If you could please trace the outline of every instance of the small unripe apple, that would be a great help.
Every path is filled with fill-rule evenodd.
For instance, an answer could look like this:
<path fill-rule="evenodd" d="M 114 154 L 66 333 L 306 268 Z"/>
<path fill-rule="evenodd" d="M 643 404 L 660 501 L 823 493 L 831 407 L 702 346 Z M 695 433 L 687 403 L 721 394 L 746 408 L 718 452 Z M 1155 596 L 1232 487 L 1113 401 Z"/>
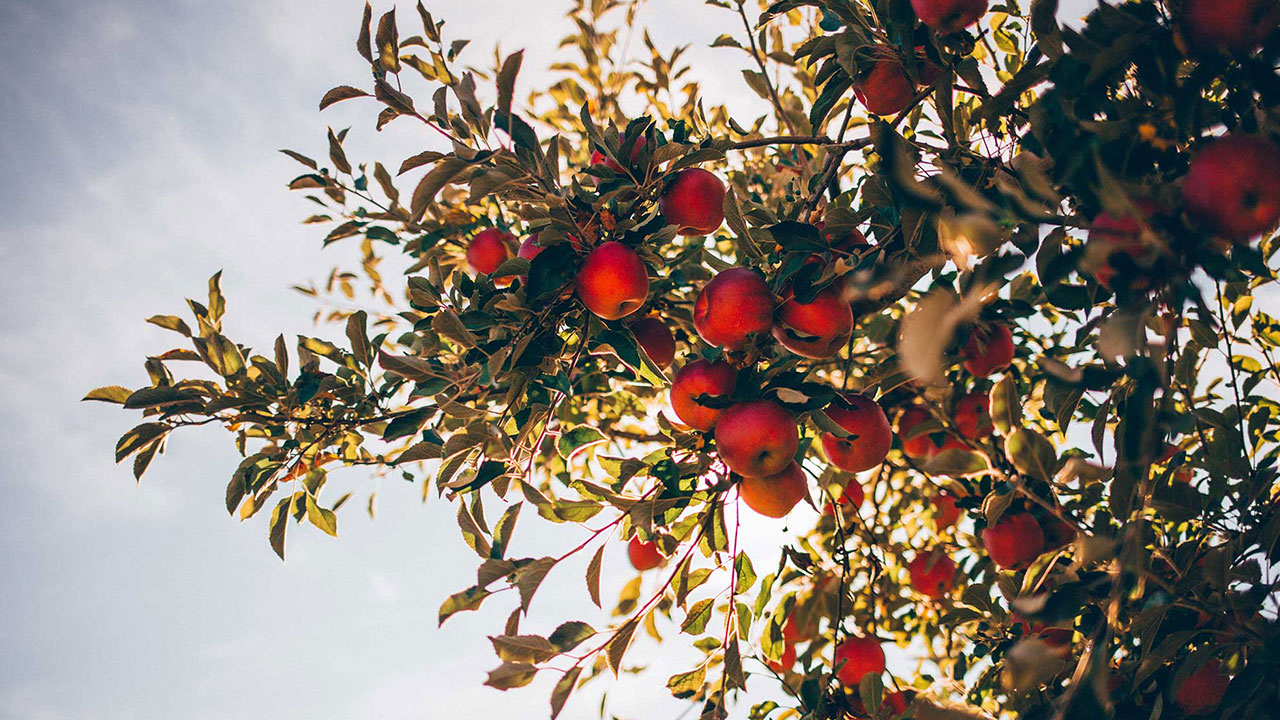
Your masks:
<path fill-rule="evenodd" d="M 697 430 L 707 432 L 713 428 L 723 411 L 723 407 L 709 407 L 696 400 L 703 395 L 726 400 L 735 388 L 737 371 L 725 361 L 696 360 L 686 364 L 676 373 L 670 392 L 670 399 L 673 410 L 681 422 Z"/>
<path fill-rule="evenodd" d="M 828 406 L 825 411 L 828 417 L 854 436 L 848 439 L 842 439 L 831 433 L 822 433 L 821 440 L 823 450 L 830 463 L 845 472 L 859 472 L 873 468 L 882 463 L 892 445 L 893 438 L 891 428 L 885 413 L 878 403 L 863 395 L 854 393 L 847 395 Z"/>
<path fill-rule="evenodd" d="M 827 287 L 817 293 L 810 303 L 801 303 L 793 298 L 788 300 L 778 308 L 772 332 L 777 341 L 792 352 L 806 358 L 821 359 L 833 356 L 849 341 L 852 332 L 853 316 L 849 303 L 843 301 L 835 287 Z"/>
<path fill-rule="evenodd" d="M 918 554 L 907 566 L 912 587 L 918 592 L 928 597 L 936 599 L 946 596 L 955 586 L 954 579 L 956 568 L 954 561 L 940 550 Z"/>
<path fill-rule="evenodd" d="M 739 350 L 744 346 L 749 336 L 766 332 L 772 327 L 774 306 L 773 296 L 763 278 L 756 272 L 747 268 L 735 267 L 720 272 L 703 287 L 696 298 L 693 314 L 695 328 L 701 338 L 711 345 L 724 347 L 730 350 Z"/>
<path fill-rule="evenodd" d="M 865 493 L 861 484 L 856 479 L 850 479 L 848 483 L 844 486 L 839 499 L 840 508 L 846 518 L 850 517 L 852 513 L 856 513 L 865 500 Z M 836 511 L 835 506 L 829 499 L 824 506 L 823 511 L 824 515 L 834 515 Z"/>
<path fill-rule="evenodd" d="M 511 255 L 508 242 L 514 241 L 514 237 L 496 228 L 488 228 L 479 232 L 473 237 L 466 250 L 466 257 L 469 265 L 474 272 L 482 274 L 490 274 L 497 270 Z"/>
<path fill-rule="evenodd" d="M 649 282 L 646 265 L 636 252 L 619 242 L 609 241 L 595 248 L 584 260 L 576 278 L 576 289 L 578 297 L 589 310 L 598 316 L 607 320 L 616 320 L 631 314 L 643 305 L 648 296 Z"/>
<path fill-rule="evenodd" d="M 669 223 L 678 227 L 679 234 L 687 236 L 698 236 L 710 234 L 719 228 L 724 219 L 723 205 L 727 189 L 717 176 L 709 171 L 699 168 L 688 168 L 677 173 L 674 179 L 668 184 L 659 201 L 659 210 Z"/>
<path fill-rule="evenodd" d="M 1229 135 L 1208 142 L 1196 153 L 1182 182 L 1182 195 L 1189 215 L 1219 236 L 1232 240 L 1246 240 L 1273 228 L 1280 219 L 1280 149 L 1270 139 L 1255 135 Z"/>
<path fill-rule="evenodd" d="M 989 395 L 985 392 L 977 392 L 968 395 L 956 402 L 954 409 L 954 421 L 961 434 L 972 440 L 981 440 L 992 433 L 994 426 L 989 411 Z"/>
<path fill-rule="evenodd" d="M 739 486 L 739 495 L 746 505 L 759 514 L 774 518 L 782 518 L 807 496 L 808 486 L 804 473 L 799 464 L 793 461 L 780 473 L 765 477 L 744 477 Z"/>
<path fill-rule="evenodd" d="M 890 53 L 874 61 L 870 70 L 860 75 L 853 83 L 852 88 L 858 100 L 872 113 L 883 116 L 894 115 L 908 107 L 916 94 L 916 87 L 907 74 L 902 62 Z"/>
<path fill-rule="evenodd" d="M 845 686 L 857 688 L 865 674 L 881 675 L 887 666 L 884 652 L 879 641 L 872 637 L 862 636 L 852 636 L 840 643 L 834 651 L 834 665 L 839 667 L 837 677 Z"/>
<path fill-rule="evenodd" d="M 1014 345 L 1010 328 L 1002 323 L 994 323 L 986 327 L 974 327 L 962 352 L 964 359 L 963 367 L 975 377 L 987 377 L 1010 366 L 1014 354 Z"/>
<path fill-rule="evenodd" d="M 1033 516 L 1028 513 L 1005 514 L 996 524 L 982 531 L 982 541 L 991 560 L 1002 569 L 1022 570 L 1039 556 L 1044 547 L 1044 537 L 1042 528 Z"/>
<path fill-rule="evenodd" d="M 925 24 L 942 34 L 956 33 L 973 24 L 988 10 L 988 0 L 911 0 L 911 4 L 917 16 Z"/>
<path fill-rule="evenodd" d="M 757 400 L 730 406 L 720 417 L 715 426 L 715 440 L 722 461 L 733 471 L 745 477 L 757 477 L 774 475 L 783 471 L 794 459 L 799 446 L 799 435 L 795 417 L 783 406 L 770 400 Z"/>
<path fill-rule="evenodd" d="M 643 572 L 658 567 L 665 559 L 658 547 L 657 542 L 645 542 L 635 535 L 628 544 L 628 556 L 631 563 L 636 570 Z"/>
<path fill-rule="evenodd" d="M 524 239 L 520 245 L 516 256 L 531 262 L 544 249 L 537 243 L 537 235 L 530 235 Z"/>
<path fill-rule="evenodd" d="M 945 492 L 939 492 L 933 496 L 932 502 L 934 514 L 934 522 L 936 530 L 940 532 L 954 525 L 959 519 L 961 512 L 956 503 L 954 496 Z"/>
<path fill-rule="evenodd" d="M 1210 713 L 1219 706 L 1226 692 L 1230 679 L 1223 671 L 1221 662 L 1215 658 L 1209 660 L 1187 676 L 1179 687 L 1175 696 L 1175 702 L 1187 715 L 1201 715 Z"/>
<path fill-rule="evenodd" d="M 639 320 L 629 325 L 639 344 L 654 363 L 664 369 L 670 366 L 674 359 L 676 349 L 674 337 L 666 324 L 656 317 L 650 316 Z"/>
<path fill-rule="evenodd" d="M 1238 54 L 1248 54 L 1257 49 L 1276 27 L 1280 16 L 1280 4 L 1273 0 L 1183 0 L 1181 12 L 1181 28 L 1198 50 L 1223 50 Z"/>

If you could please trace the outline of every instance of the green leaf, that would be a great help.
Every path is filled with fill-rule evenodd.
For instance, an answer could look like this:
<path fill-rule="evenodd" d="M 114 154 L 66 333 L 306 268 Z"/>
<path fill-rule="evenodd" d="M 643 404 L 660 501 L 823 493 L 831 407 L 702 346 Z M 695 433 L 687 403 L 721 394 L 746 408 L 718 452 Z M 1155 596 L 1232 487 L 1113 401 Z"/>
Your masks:
<path fill-rule="evenodd" d="M 525 663 L 514 663 L 504 662 L 501 666 L 490 672 L 484 684 L 500 690 L 504 690 L 526 686 L 532 681 L 538 670 L 535 666 Z"/>
<path fill-rule="evenodd" d="M 518 635 L 516 636 L 493 636 L 489 638 L 497 655 L 505 662 L 542 663 L 555 656 L 558 652 L 556 647 L 547 639 L 537 635 Z"/>
<path fill-rule="evenodd" d="M 633 617 L 625 622 L 617 631 L 606 647 L 606 654 L 608 663 L 611 670 L 618 675 L 623 657 L 631 643 L 639 623 L 639 617 Z"/>
<path fill-rule="evenodd" d="M 586 574 L 586 583 L 590 598 L 598 608 L 602 608 L 600 596 L 600 575 L 603 553 L 605 548 L 602 545 L 593 556 L 588 566 Z"/>
<path fill-rule="evenodd" d="M 557 440 L 556 445 L 558 453 L 565 459 L 569 460 L 576 454 L 588 446 L 602 442 L 607 439 L 600 431 L 592 427 L 581 425 L 561 434 Z"/>
<path fill-rule="evenodd" d="M 563 675 L 556 685 L 551 695 L 551 720 L 555 720 L 562 710 L 568 698 L 574 689 L 581 670 L 581 667 L 573 667 Z"/>
<path fill-rule="evenodd" d="M 705 681 L 706 671 L 705 663 L 691 671 L 671 676 L 667 682 L 667 687 L 674 697 L 682 699 L 693 697 L 701 690 Z"/>
<path fill-rule="evenodd" d="M 740 552 L 735 560 L 735 571 L 737 574 L 737 579 L 736 594 L 742 594 L 748 591 L 754 584 L 757 577 L 754 570 L 750 559 L 745 552 Z"/>
<path fill-rule="evenodd" d="M 354 313 L 349 317 L 346 327 L 346 335 L 351 345 L 352 353 L 360 364 L 366 367 L 371 367 L 374 355 L 366 330 L 367 318 L 367 313 L 362 310 Z"/>
<path fill-rule="evenodd" d="M 410 204 L 411 216 L 415 221 L 424 215 L 427 208 L 441 189 L 455 178 L 468 166 L 467 162 L 455 156 L 450 155 L 440 159 L 432 169 L 420 180 L 413 193 Z"/>
<path fill-rule="evenodd" d="M 269 525 L 269 541 L 272 548 L 282 561 L 285 559 L 285 539 L 290 506 L 292 501 L 292 497 L 286 497 L 278 502 L 273 509 Z"/>
<path fill-rule="evenodd" d="M 316 502 L 313 496 L 308 494 L 305 500 L 307 518 L 310 523 L 330 536 L 337 537 L 337 523 L 336 514 L 330 510 L 320 507 Z"/>
<path fill-rule="evenodd" d="M 478 586 L 474 586 L 451 596 L 442 604 L 439 610 L 438 624 L 442 625 L 448 618 L 459 612 L 468 611 L 473 611 L 479 608 L 484 599 L 489 596 L 490 592 Z"/>
<path fill-rule="evenodd" d="M 144 423 L 135 427 L 123 435 L 118 442 L 116 448 L 116 459 L 117 463 L 151 443 L 156 442 L 168 432 L 169 428 L 165 425 L 158 423 Z"/>
<path fill-rule="evenodd" d="M 112 385 L 97 388 L 89 392 L 81 401 L 98 401 L 119 404 L 124 404 L 128 398 L 133 393 L 129 389 L 121 386 Z"/>
<path fill-rule="evenodd" d="M 190 337 L 192 333 L 188 325 L 180 318 L 176 316 L 166 315 L 156 315 L 146 319 L 148 323 L 179 333 L 185 336 Z"/>
<path fill-rule="evenodd" d="M 596 635 L 596 631 L 589 624 L 579 621 L 571 621 L 561 624 L 549 637 L 550 642 L 560 653 L 569 652 L 586 640 Z"/>
<path fill-rule="evenodd" d="M 497 76 L 498 98 L 498 112 L 503 115 L 510 115 L 513 95 L 514 83 L 522 63 L 523 51 L 517 51 L 505 59 Z"/>
<path fill-rule="evenodd" d="M 681 632 L 692 635 L 699 635 L 704 631 L 711 617 L 713 610 L 713 599 L 708 598 L 697 601 L 689 610 L 685 620 L 681 626 Z"/>

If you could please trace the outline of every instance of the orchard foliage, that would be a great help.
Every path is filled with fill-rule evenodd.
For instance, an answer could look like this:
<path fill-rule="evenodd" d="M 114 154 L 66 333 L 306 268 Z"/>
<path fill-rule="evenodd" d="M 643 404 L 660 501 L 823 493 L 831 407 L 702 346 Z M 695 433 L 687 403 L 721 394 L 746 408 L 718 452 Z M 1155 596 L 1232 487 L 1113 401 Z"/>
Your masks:
<path fill-rule="evenodd" d="M 226 486 L 226 510 L 243 519 L 264 514 L 272 548 L 284 558 L 287 535 L 304 522 L 333 535 L 346 495 L 330 473 L 354 465 L 399 476 L 456 505 L 459 530 L 480 559 L 477 580 L 440 607 L 440 622 L 487 602 L 517 605 L 493 644 L 500 661 L 487 684 L 507 690 L 554 672 L 553 717 L 582 683 L 629 667 L 636 633 L 694 645 L 704 659 L 669 676 L 666 687 L 716 719 L 735 703 L 751 717 L 1255 718 L 1275 715 L 1280 672 L 1277 608 L 1280 321 L 1262 309 L 1275 300 L 1280 189 L 1280 37 L 1275 0 L 1101 3 L 1080 27 L 1061 27 L 1054 0 L 854 0 L 708 1 L 723 10 L 725 34 L 707 39 L 753 93 L 771 110 L 749 119 L 708 103 L 684 57 L 635 27 L 638 2 L 579 0 L 548 85 L 518 94 L 521 53 L 486 63 L 419 4 L 416 13 L 363 14 L 356 47 L 372 74 L 327 92 L 319 106 L 358 101 L 378 110 L 375 125 L 418 124 L 433 146 L 391 165 L 347 159 L 344 132 L 329 131 L 327 161 L 285 151 L 307 169 L 289 185 L 322 208 L 306 221 L 330 228 L 323 244 L 358 244 L 363 262 L 310 292 L 373 303 L 378 311 L 329 311 L 325 319 L 346 324 L 345 346 L 305 336 L 260 355 L 223 334 L 224 300 L 215 274 L 205 302 L 188 301 L 192 321 L 164 314 L 149 321 L 183 336 L 184 346 L 146 359 L 147 386 L 98 388 L 88 396 L 143 413 L 116 448 L 140 476 L 175 430 L 212 423 L 230 432 L 244 458 Z M 520 625 L 541 584 L 567 557 L 590 554 L 586 590 L 597 606 L 603 549 L 626 543 L 634 567 L 659 577 L 643 595 L 638 577 L 624 588 L 607 626 L 571 618 L 543 636 Z M 750 558 L 738 549 L 738 511 L 782 516 L 799 501 L 826 511 L 775 558 Z M 530 518 L 581 527 L 582 542 L 556 556 L 525 557 L 516 530 Z M 883 648 L 895 644 L 919 660 L 886 669 Z M 391 255 L 408 265 L 401 279 L 381 272 Z"/>

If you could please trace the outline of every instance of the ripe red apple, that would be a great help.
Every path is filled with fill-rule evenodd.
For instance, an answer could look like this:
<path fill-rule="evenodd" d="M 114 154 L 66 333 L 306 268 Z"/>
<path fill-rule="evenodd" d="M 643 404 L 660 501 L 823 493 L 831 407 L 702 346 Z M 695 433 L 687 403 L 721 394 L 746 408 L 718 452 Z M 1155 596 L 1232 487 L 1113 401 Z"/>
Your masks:
<path fill-rule="evenodd" d="M 954 561 L 941 550 L 917 554 L 907 567 L 912 587 L 918 592 L 928 597 L 936 599 L 946 596 L 955 586 L 954 579 L 956 568 Z"/>
<path fill-rule="evenodd" d="M 976 392 L 968 395 L 959 400 L 955 405 L 953 414 L 955 423 L 961 434 L 970 439 L 977 440 L 984 438 L 992 432 L 994 428 L 993 422 L 989 413 L 989 394 L 985 392 Z"/>
<path fill-rule="evenodd" d="M 1014 345 L 1010 328 L 1002 323 L 993 323 L 985 327 L 975 326 L 971 331 L 968 341 L 963 349 L 964 367 L 968 372 L 976 377 L 987 377 L 1009 366 L 1014 356 Z"/>
<path fill-rule="evenodd" d="M 878 675 L 884 672 L 886 665 L 885 655 L 880 643 L 874 637 L 860 636 L 853 636 L 840 643 L 834 651 L 834 664 L 840 667 L 836 675 L 845 686 L 858 687 L 861 680 L 868 673 Z"/>
<path fill-rule="evenodd" d="M 698 402 L 697 397 L 704 395 L 726 399 L 735 389 L 737 371 L 725 361 L 696 360 L 686 364 L 676 373 L 670 392 L 671 405 L 677 417 L 686 425 L 704 432 L 710 431 L 715 425 L 724 408 L 712 408 Z"/>
<path fill-rule="evenodd" d="M 1280 17 L 1280 4 L 1272 0 L 1183 0 L 1181 15 L 1181 28 L 1194 45 L 1201 50 L 1223 50 L 1239 54 L 1247 54 L 1257 49 L 1275 28 Z"/>
<path fill-rule="evenodd" d="M 593 149 L 589 162 L 590 165 L 603 165 L 620 174 L 625 173 L 625 169 L 598 149 Z M 634 166 L 638 159 L 641 151 L 645 146 L 648 139 L 644 136 L 639 136 L 632 149 L 629 162 Z M 598 184 L 600 178 L 594 178 Z"/>
<path fill-rule="evenodd" d="M 735 267 L 720 272 L 702 288 L 695 302 L 693 316 L 696 331 L 708 344 L 732 350 L 741 349 L 749 336 L 768 331 L 772 326 L 774 306 L 773 296 L 763 278 L 756 272 L 747 268 Z"/>
<path fill-rule="evenodd" d="M 883 116 L 893 115 L 907 108 L 916 94 L 916 87 L 907 74 L 902 62 L 890 51 L 885 51 L 882 57 L 875 60 L 870 70 L 860 75 L 853 83 L 852 88 L 858 100 L 872 113 Z"/>
<path fill-rule="evenodd" d="M 668 184 L 659 201 L 659 210 L 669 223 L 677 226 L 679 234 L 687 236 L 698 236 L 710 234 L 720 227 L 724 219 L 723 205 L 726 193 L 725 187 L 718 177 L 703 168 L 688 168 L 677 173 L 674 179 Z"/>
<path fill-rule="evenodd" d="M 1023 569 L 1039 556 L 1044 547 L 1044 536 L 1042 528 L 1033 516 L 1028 513 L 1005 514 L 996 524 L 982 531 L 982 541 L 991 560 L 1000 568 L 1018 570 Z"/>
<path fill-rule="evenodd" d="M 669 367 L 673 361 L 676 349 L 674 337 L 666 324 L 656 317 L 649 316 L 632 323 L 630 327 L 638 342 L 653 362 L 663 369 Z"/>
<path fill-rule="evenodd" d="M 854 393 L 846 396 L 826 408 L 826 415 L 856 438 L 842 439 L 831 433 L 822 433 L 821 440 L 823 450 L 830 463 L 847 472 L 859 472 L 873 468 L 882 463 L 892 445 L 892 431 L 886 415 L 878 403 L 863 395 Z"/>
<path fill-rule="evenodd" d="M 514 241 L 514 237 L 496 228 L 488 228 L 479 232 L 473 237 L 466 250 L 466 259 L 474 272 L 482 274 L 490 274 L 497 270 L 511 255 L 508 241 Z"/>
<path fill-rule="evenodd" d="M 628 556 L 633 567 L 641 572 L 658 567 L 665 559 L 658 547 L 656 542 L 645 542 L 635 535 L 628 544 Z"/>
<path fill-rule="evenodd" d="M 906 712 L 909 702 L 907 694 L 901 691 L 885 692 L 882 701 L 882 707 L 887 707 L 893 716 L 901 716 Z"/>
<path fill-rule="evenodd" d="M 1105 212 L 1096 216 L 1091 226 L 1082 267 L 1086 272 L 1090 272 L 1103 287 L 1109 288 L 1118 271 L 1111 265 L 1111 256 L 1118 254 L 1125 254 L 1131 257 L 1135 263 L 1141 263 L 1149 258 L 1153 252 L 1143 243 L 1142 235 L 1147 225 L 1147 219 L 1156 213 L 1157 207 L 1149 201 L 1140 199 L 1133 202 L 1141 215 L 1118 217 Z"/>
<path fill-rule="evenodd" d="M 1229 135 L 1208 142 L 1196 154 L 1182 183 L 1182 195 L 1189 215 L 1218 235 L 1231 240 L 1246 240 L 1273 228 L 1280 219 L 1280 149 L 1270 139 L 1255 135 Z"/>
<path fill-rule="evenodd" d="M 1064 648 L 1070 645 L 1074 634 L 1074 628 L 1069 626 L 1051 626 L 1042 622 L 1031 622 L 1016 612 L 1011 614 L 1011 626 L 1020 628 L 1023 637 L 1034 635 L 1048 645 L 1057 648 Z"/>
<path fill-rule="evenodd" d="M 961 512 L 956 503 L 954 496 L 945 492 L 939 492 L 933 496 L 934 521 L 936 530 L 940 532 L 954 525 L 959 519 Z"/>
<path fill-rule="evenodd" d="M 636 252 L 619 242 L 611 241 L 598 246 L 585 258 L 576 278 L 576 289 L 579 298 L 588 309 L 599 317 L 609 320 L 620 319 L 638 310 L 647 299 L 649 284 L 646 265 Z"/>
<path fill-rule="evenodd" d="M 715 437 L 720 456 L 729 469 L 745 477 L 757 477 L 774 475 L 783 471 L 794 459 L 799 446 L 799 434 L 795 417 L 783 406 L 770 400 L 757 400 L 733 405 L 724 411 L 715 425 Z"/>
<path fill-rule="evenodd" d="M 807 496 L 808 486 L 804 473 L 799 464 L 793 461 L 781 472 L 775 475 L 764 477 L 744 477 L 739 486 L 739 495 L 746 505 L 759 514 L 774 518 L 782 518 Z"/>
<path fill-rule="evenodd" d="M 524 239 L 520 245 L 516 256 L 531 262 L 544 249 L 537 243 L 537 235 L 530 235 Z"/>
<path fill-rule="evenodd" d="M 792 352 L 803 357 L 821 359 L 835 355 L 843 345 L 849 341 L 852 331 L 853 317 L 850 305 L 842 300 L 836 287 L 823 288 L 809 303 L 801 303 L 793 298 L 788 300 L 778 309 L 772 332 L 777 341 Z"/>
<path fill-rule="evenodd" d="M 776 661 L 767 661 L 768 667 L 776 673 L 782 675 L 790 671 L 795 665 L 797 658 L 797 652 L 793 644 L 785 644 L 784 652 L 780 659 Z"/>
<path fill-rule="evenodd" d="M 856 479 L 851 479 L 844 487 L 839 499 L 840 506 L 846 518 L 850 517 L 850 513 L 857 512 L 865 499 L 865 494 L 862 486 Z M 829 515 L 835 515 L 835 506 L 829 499 L 824 506 L 823 513 Z"/>
<path fill-rule="evenodd" d="M 988 10 L 988 0 L 911 0 L 911 4 L 916 14 L 922 22 L 940 33 L 947 34 L 958 32 L 973 24 Z"/>
<path fill-rule="evenodd" d="M 1217 658 L 1209 660 L 1187 676 L 1179 687 L 1175 696 L 1175 702 L 1187 715 L 1201 715 L 1210 713 L 1219 706 L 1226 692 L 1230 679 L 1223 671 L 1222 664 Z"/>
<path fill-rule="evenodd" d="M 782 627 L 782 633 L 785 644 L 792 645 L 805 641 L 795 615 L 789 615 Z"/>
<path fill-rule="evenodd" d="M 906 409 L 899 417 L 897 434 L 901 441 L 903 451 L 908 457 L 919 460 L 928 460 L 938 453 L 942 449 L 932 438 L 933 433 L 927 433 L 911 438 L 911 431 L 921 423 L 931 419 L 931 414 L 923 407 L 916 405 Z"/>

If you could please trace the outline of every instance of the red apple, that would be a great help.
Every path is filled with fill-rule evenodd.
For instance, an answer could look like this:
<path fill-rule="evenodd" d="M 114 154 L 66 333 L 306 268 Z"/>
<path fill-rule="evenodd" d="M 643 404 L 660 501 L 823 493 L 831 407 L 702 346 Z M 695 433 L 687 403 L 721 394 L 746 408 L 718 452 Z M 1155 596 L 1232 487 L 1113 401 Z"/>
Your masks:
<path fill-rule="evenodd" d="M 591 156 L 589 161 L 590 165 L 603 165 L 611 169 L 615 172 L 621 174 L 626 173 L 625 169 L 598 149 L 593 149 Z M 637 138 L 637 139 L 632 149 L 629 162 L 633 165 L 637 162 L 640 153 L 647 143 L 647 139 L 644 135 Z M 595 181 L 598 183 L 600 179 L 595 177 Z"/>
<path fill-rule="evenodd" d="M 961 512 L 956 503 L 954 496 L 945 492 L 938 492 L 932 499 L 935 527 L 939 533 L 954 525 L 959 519 Z"/>
<path fill-rule="evenodd" d="M 773 323 L 774 300 L 768 286 L 759 274 L 747 268 L 735 267 L 720 272 L 703 287 L 695 301 L 693 316 L 696 331 L 708 344 L 738 351 L 744 346 L 749 336 L 769 331 Z"/>
<path fill-rule="evenodd" d="M 847 519 L 851 513 L 856 513 L 865 500 L 865 494 L 862 486 L 856 479 L 850 479 L 843 489 L 839 500 L 842 511 Z M 823 513 L 829 515 L 835 515 L 835 506 L 829 499 L 824 506 Z"/>
<path fill-rule="evenodd" d="M 834 651 L 834 664 L 840 667 L 836 675 L 845 686 L 858 687 L 863 677 L 868 673 L 878 675 L 884 672 L 886 664 L 885 654 L 878 640 L 872 637 L 862 636 L 853 636 L 840 643 Z"/>
<path fill-rule="evenodd" d="M 1023 637 L 1034 635 L 1048 645 L 1057 648 L 1064 648 L 1070 645 L 1074 634 L 1074 628 L 1069 626 L 1053 626 L 1040 622 L 1031 622 L 1017 613 L 1011 613 L 1011 625 L 1020 628 Z"/>
<path fill-rule="evenodd" d="M 689 236 L 698 236 L 710 234 L 720 227 L 724 219 L 723 205 L 726 193 L 725 187 L 718 177 L 709 171 L 699 168 L 689 168 L 679 172 L 665 189 L 659 203 L 659 210 L 669 223 L 677 226 L 679 234 Z"/>
<path fill-rule="evenodd" d="M 894 115 L 909 107 L 918 89 L 908 76 L 903 64 L 892 50 L 886 49 L 879 53 L 870 70 L 861 74 L 854 82 L 852 88 L 858 100 L 872 113 L 883 116 Z"/>
<path fill-rule="evenodd" d="M 938 453 L 942 449 L 932 438 L 933 433 L 926 433 L 911 438 L 911 431 L 921 423 L 931 419 L 931 414 L 923 407 L 917 405 L 908 408 L 899 416 L 897 433 L 901 441 L 903 451 L 908 457 L 919 460 L 928 460 Z"/>
<path fill-rule="evenodd" d="M 576 278 L 576 288 L 579 299 L 591 312 L 607 320 L 616 320 L 635 312 L 643 305 L 648 295 L 649 283 L 646 265 L 636 252 L 619 242 L 609 241 L 595 248 L 584 260 Z"/>
<path fill-rule="evenodd" d="M 793 461 L 781 472 L 775 475 L 764 477 L 744 477 L 739 486 L 739 495 L 749 508 L 762 515 L 773 518 L 782 518 L 807 496 L 808 486 L 804 473 L 799 464 Z"/>
<path fill-rule="evenodd" d="M 785 644 L 792 645 L 806 641 L 798 624 L 795 615 L 789 615 L 782 627 L 782 633 Z"/>
<path fill-rule="evenodd" d="M 1273 228 L 1280 219 L 1280 149 L 1270 139 L 1255 135 L 1230 135 L 1208 142 L 1196 154 L 1182 183 L 1182 195 L 1189 215 L 1208 229 L 1225 238 L 1233 240 L 1246 240 Z"/>
<path fill-rule="evenodd" d="M 476 234 L 467 247 L 466 256 L 469 265 L 475 273 L 490 274 L 497 270 L 511 255 L 508 242 L 514 241 L 514 237 L 496 228 L 488 228 Z"/>
<path fill-rule="evenodd" d="M 882 707 L 888 707 L 892 716 L 900 716 L 905 713 L 909 704 L 908 696 L 905 692 L 897 691 L 885 693 L 882 700 Z"/>
<path fill-rule="evenodd" d="M 1223 671 L 1222 664 L 1217 658 L 1209 660 L 1187 676 L 1179 687 L 1175 696 L 1175 704 L 1189 715 L 1201 715 L 1210 713 L 1219 706 L 1226 692 L 1230 679 Z"/>
<path fill-rule="evenodd" d="M 1111 256 L 1118 254 L 1126 254 L 1137 264 L 1147 260 L 1151 254 L 1151 249 L 1147 247 L 1142 238 L 1143 233 L 1147 226 L 1147 219 L 1157 211 L 1156 205 L 1146 200 L 1134 201 L 1140 215 L 1119 217 L 1104 212 L 1095 217 L 1090 229 L 1082 268 L 1091 273 L 1103 287 L 1109 288 L 1118 271 L 1111 263 Z"/>
<path fill-rule="evenodd" d="M 1185 34 L 1199 50 L 1223 50 L 1239 54 L 1248 54 L 1257 49 L 1276 27 L 1280 16 L 1280 4 L 1273 0 L 1183 0 L 1181 14 L 1181 26 Z"/>
<path fill-rule="evenodd" d="M 831 433 L 822 433 L 821 440 L 823 450 L 830 463 L 847 472 L 859 472 L 873 468 L 882 463 L 892 445 L 892 431 L 885 413 L 878 403 L 863 395 L 854 393 L 844 396 L 842 400 L 832 404 L 825 411 L 828 417 L 854 436 L 848 439 L 842 439 Z"/>
<path fill-rule="evenodd" d="M 973 24 L 988 10 L 988 0 L 911 0 L 911 4 L 916 14 L 922 22 L 940 33 L 947 34 L 958 32 Z"/>
<path fill-rule="evenodd" d="M 974 327 L 971 331 L 968 342 L 963 349 L 964 367 L 968 372 L 976 377 L 987 377 L 1009 366 L 1014 356 L 1014 345 L 1010 328 L 1002 323 L 993 323 L 986 327 Z"/>
<path fill-rule="evenodd" d="M 715 425 L 724 408 L 713 408 L 700 403 L 697 398 L 703 395 L 725 399 L 733 392 L 736 382 L 737 371 L 725 361 L 696 360 L 685 365 L 676 373 L 670 392 L 671 405 L 677 417 L 686 425 L 704 432 L 710 431 Z"/>
<path fill-rule="evenodd" d="M 658 547 L 656 542 L 645 542 L 635 535 L 628 544 L 628 555 L 631 563 L 635 569 L 641 572 L 658 567 L 665 559 Z"/>
<path fill-rule="evenodd" d="M 757 477 L 774 475 L 783 471 L 794 459 L 799 446 L 799 435 L 795 417 L 783 406 L 770 400 L 756 400 L 735 405 L 725 410 L 715 425 L 715 440 L 721 458 L 729 469 L 745 477 Z"/>
<path fill-rule="evenodd" d="M 520 245 L 516 256 L 531 262 L 544 249 L 537 243 L 537 235 L 532 235 L 525 238 Z"/>
<path fill-rule="evenodd" d="M 638 342 L 653 362 L 663 369 L 669 367 L 673 361 L 676 349 L 674 337 L 666 324 L 656 317 L 650 316 L 636 321 L 629 326 Z"/>
<path fill-rule="evenodd" d="M 1039 556 L 1044 547 L 1044 536 L 1042 528 L 1033 516 L 1027 513 L 1005 514 L 995 525 L 982 530 L 982 541 L 991 560 L 1000 568 L 1018 570 L 1023 569 Z"/>
<path fill-rule="evenodd" d="M 918 592 L 928 597 L 936 599 L 946 596 L 955 586 L 954 579 L 956 568 L 955 562 L 941 550 L 918 554 L 907 566 L 912 587 Z"/>
<path fill-rule="evenodd" d="M 853 317 L 850 305 L 842 300 L 835 286 L 820 290 L 810 303 L 800 303 L 793 298 L 788 300 L 778 309 L 772 332 L 777 341 L 792 352 L 803 357 L 821 359 L 833 356 L 851 337 Z"/>
<path fill-rule="evenodd" d="M 991 434 L 994 428 L 989 411 L 989 394 L 985 392 L 971 393 L 956 402 L 954 409 L 954 421 L 961 434 L 972 440 L 980 440 Z"/>

